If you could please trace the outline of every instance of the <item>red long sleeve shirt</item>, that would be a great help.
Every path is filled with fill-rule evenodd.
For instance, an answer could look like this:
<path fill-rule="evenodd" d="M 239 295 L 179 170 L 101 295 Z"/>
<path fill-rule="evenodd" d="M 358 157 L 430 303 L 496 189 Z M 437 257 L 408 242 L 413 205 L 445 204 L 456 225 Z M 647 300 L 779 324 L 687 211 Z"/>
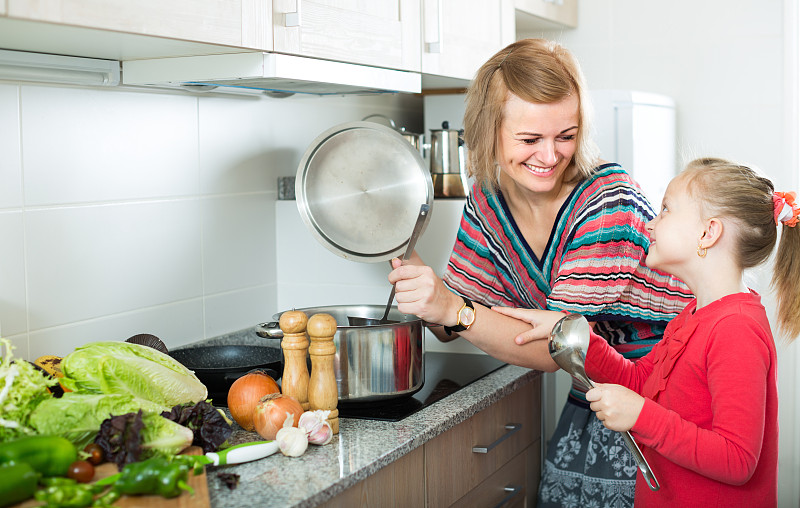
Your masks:
<path fill-rule="evenodd" d="M 689 304 L 666 328 L 663 340 L 647 355 L 634 364 L 617 353 L 599 336 L 592 334 L 586 362 L 586 372 L 593 381 L 623 385 L 645 396 L 645 405 L 631 430 L 661 487 L 659 491 L 651 491 L 643 479 L 637 478 L 635 501 L 636 507 L 773 507 L 777 505 L 778 438 L 777 362 L 774 341 L 764 308 L 756 292 L 729 295 L 696 311 L 696 300 Z"/>

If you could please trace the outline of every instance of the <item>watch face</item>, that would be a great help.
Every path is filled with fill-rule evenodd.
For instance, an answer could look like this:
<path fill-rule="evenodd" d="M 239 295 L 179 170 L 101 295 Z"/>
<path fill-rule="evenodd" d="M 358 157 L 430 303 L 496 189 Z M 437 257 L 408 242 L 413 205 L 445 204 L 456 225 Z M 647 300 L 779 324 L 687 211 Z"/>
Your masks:
<path fill-rule="evenodd" d="M 475 314 L 474 309 L 465 306 L 461 311 L 459 315 L 459 320 L 461 324 L 467 327 L 471 326 L 475 318 Z"/>

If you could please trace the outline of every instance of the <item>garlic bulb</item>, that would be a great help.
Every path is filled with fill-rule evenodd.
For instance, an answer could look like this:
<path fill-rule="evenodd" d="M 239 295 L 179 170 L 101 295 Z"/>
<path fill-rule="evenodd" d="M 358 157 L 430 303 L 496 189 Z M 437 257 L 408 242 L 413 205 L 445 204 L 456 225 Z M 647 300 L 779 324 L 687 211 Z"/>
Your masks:
<path fill-rule="evenodd" d="M 294 415 L 287 412 L 287 416 L 282 428 L 278 430 L 275 439 L 278 444 L 280 451 L 285 455 L 291 457 L 299 457 L 305 452 L 308 446 L 308 437 L 307 432 L 303 429 L 293 426 Z"/>
<path fill-rule="evenodd" d="M 333 436 L 333 431 L 327 419 L 331 411 L 319 410 L 304 412 L 300 417 L 298 423 L 298 428 L 304 429 L 307 433 L 309 443 L 317 445 L 324 445 L 329 443 Z"/>

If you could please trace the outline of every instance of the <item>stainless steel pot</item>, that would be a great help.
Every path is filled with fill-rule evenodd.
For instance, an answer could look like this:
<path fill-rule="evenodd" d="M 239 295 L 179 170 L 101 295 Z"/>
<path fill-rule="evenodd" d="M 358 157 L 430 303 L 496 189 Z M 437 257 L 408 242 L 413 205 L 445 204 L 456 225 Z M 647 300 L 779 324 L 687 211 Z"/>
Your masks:
<path fill-rule="evenodd" d="M 394 129 L 415 148 L 420 152 L 420 153 L 424 158 L 425 153 L 424 134 L 406 131 L 405 127 L 397 127 L 393 119 L 381 114 L 372 114 L 363 118 L 362 121 L 366 121 L 373 118 L 380 118 L 388 122 L 393 129 Z"/>
<path fill-rule="evenodd" d="M 385 309 L 385 305 L 350 305 L 346 306 L 330 306 L 296 309 L 305 312 L 308 318 L 317 313 L 327 313 L 334 317 L 338 325 L 334 338 L 335 349 L 334 368 L 340 402 L 361 402 L 381 400 L 410 395 L 419 390 L 424 382 L 424 330 L 423 321 L 417 317 L 400 313 L 393 306 L 388 318 L 398 323 L 369 326 L 349 326 L 348 316 L 361 316 L 381 319 Z M 283 334 L 278 324 L 282 312 L 273 315 L 274 322 L 260 324 L 257 330 L 259 335 L 271 338 L 282 338 Z"/>

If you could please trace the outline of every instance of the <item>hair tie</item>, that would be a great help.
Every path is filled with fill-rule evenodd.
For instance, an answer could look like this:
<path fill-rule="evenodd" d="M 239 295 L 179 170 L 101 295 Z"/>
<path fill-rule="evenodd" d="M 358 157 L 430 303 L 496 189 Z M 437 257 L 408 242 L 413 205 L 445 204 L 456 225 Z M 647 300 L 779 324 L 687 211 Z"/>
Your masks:
<path fill-rule="evenodd" d="M 797 224 L 800 216 L 800 207 L 795 203 L 796 195 L 794 192 L 774 192 L 772 197 L 773 201 L 773 210 L 776 227 L 780 223 L 786 226 L 793 227 Z"/>

